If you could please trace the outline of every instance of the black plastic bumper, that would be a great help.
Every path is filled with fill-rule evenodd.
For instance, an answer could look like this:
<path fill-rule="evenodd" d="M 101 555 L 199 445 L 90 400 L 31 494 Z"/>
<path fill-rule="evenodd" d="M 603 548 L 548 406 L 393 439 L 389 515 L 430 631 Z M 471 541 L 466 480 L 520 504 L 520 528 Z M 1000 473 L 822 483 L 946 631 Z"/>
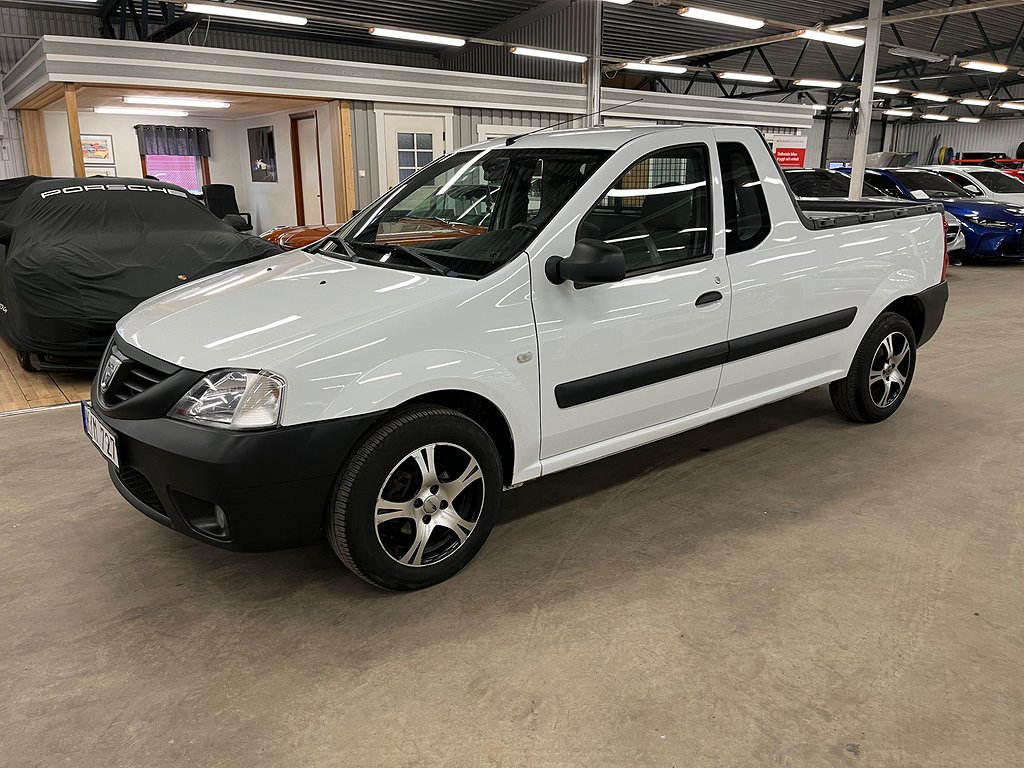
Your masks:
<path fill-rule="evenodd" d="M 114 419 L 99 409 L 95 414 L 117 434 L 120 470 L 110 467 L 111 478 L 118 491 L 135 507 L 154 520 L 197 539 L 228 549 L 251 550 L 272 549 L 311 543 L 321 536 L 322 524 L 339 469 L 350 449 L 379 415 L 373 414 L 254 432 L 226 431 L 165 418 L 153 419 Z M 226 518 L 227 529 L 218 524 Z"/>
<path fill-rule="evenodd" d="M 948 283 L 944 281 L 916 295 L 922 304 L 924 311 L 924 320 L 921 335 L 917 342 L 919 347 L 931 339 L 942 322 L 949 293 Z"/>

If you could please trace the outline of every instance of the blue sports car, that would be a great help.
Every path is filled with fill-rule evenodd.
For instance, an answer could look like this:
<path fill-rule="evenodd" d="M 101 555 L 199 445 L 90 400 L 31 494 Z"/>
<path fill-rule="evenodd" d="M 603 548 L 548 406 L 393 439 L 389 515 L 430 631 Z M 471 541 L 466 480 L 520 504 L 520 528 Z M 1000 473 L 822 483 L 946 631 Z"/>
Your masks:
<path fill-rule="evenodd" d="M 960 219 L 966 242 L 965 254 L 972 257 L 1024 260 L 1024 207 L 981 198 L 966 197 L 963 190 L 939 174 L 932 171 L 915 168 L 887 168 L 883 169 L 866 169 L 866 181 L 886 194 L 915 201 L 941 202 L 947 211 Z M 849 174 L 849 167 L 838 169 Z"/>

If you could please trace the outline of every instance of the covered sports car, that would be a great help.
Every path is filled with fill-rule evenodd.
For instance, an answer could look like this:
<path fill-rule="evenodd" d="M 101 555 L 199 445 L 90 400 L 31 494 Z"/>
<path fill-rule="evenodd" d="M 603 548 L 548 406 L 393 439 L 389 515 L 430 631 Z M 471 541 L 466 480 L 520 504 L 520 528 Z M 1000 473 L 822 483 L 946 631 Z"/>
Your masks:
<path fill-rule="evenodd" d="M 153 180 L 96 177 L 72 179 L 16 179 L 0 182 L 0 333 L 16 348 L 22 366 L 29 368 L 95 368 L 118 319 L 141 302 L 177 285 L 276 254 L 283 250 L 277 245 L 236 231 L 179 186 Z"/>

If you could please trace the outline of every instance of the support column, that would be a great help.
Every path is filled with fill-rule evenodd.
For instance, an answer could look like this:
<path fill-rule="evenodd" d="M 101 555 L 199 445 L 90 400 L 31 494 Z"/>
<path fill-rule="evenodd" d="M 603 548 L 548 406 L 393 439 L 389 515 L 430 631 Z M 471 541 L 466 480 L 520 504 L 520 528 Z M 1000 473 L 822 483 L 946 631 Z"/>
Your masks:
<path fill-rule="evenodd" d="M 850 196 L 852 200 L 861 200 L 871 126 L 873 92 L 876 76 L 883 4 L 883 0 L 870 0 L 869 11 L 867 22 L 865 51 L 862 71 L 857 130 L 855 140 L 852 166 Z"/>
<path fill-rule="evenodd" d="M 595 113 L 601 111 L 602 53 L 602 30 L 603 0 L 589 0 L 591 19 L 589 58 L 585 66 L 585 73 L 587 100 L 586 113 L 591 115 L 585 119 L 585 123 L 588 127 L 601 125 L 601 115 Z"/>
<path fill-rule="evenodd" d="M 337 118 L 334 122 L 335 130 L 331 131 L 335 173 L 335 198 L 336 208 L 334 220 L 339 223 L 348 222 L 357 206 L 355 183 L 355 157 L 353 148 L 351 102 L 345 99 L 330 103 L 337 108 Z"/>
<path fill-rule="evenodd" d="M 50 162 L 49 151 L 44 122 L 43 113 L 38 110 L 19 110 L 26 157 L 28 174 L 39 176 L 52 176 Z"/>
<path fill-rule="evenodd" d="M 825 111 L 824 120 L 824 134 L 822 142 L 820 161 L 820 168 L 828 168 L 828 157 L 830 137 L 832 125 L 833 114 L 833 110 L 830 105 Z"/>
<path fill-rule="evenodd" d="M 67 116 L 73 170 L 75 177 L 85 177 L 85 172 L 84 160 L 82 152 L 80 135 L 81 133 L 78 114 L 76 85 L 71 83 L 65 83 L 64 88 L 65 105 Z"/>

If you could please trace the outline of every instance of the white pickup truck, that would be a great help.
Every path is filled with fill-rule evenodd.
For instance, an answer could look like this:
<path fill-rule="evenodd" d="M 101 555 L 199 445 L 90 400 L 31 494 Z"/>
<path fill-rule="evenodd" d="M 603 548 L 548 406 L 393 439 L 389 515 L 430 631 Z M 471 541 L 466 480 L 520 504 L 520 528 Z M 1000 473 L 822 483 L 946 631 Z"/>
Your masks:
<path fill-rule="evenodd" d="M 758 132 L 734 127 L 652 127 L 553 131 L 479 144 L 440 159 L 403 181 L 328 238 L 308 247 L 178 287 L 139 306 L 119 322 L 83 417 L 87 432 L 109 461 L 111 479 L 122 495 L 144 514 L 187 535 L 231 549 L 269 548 L 308 542 L 326 534 L 339 558 L 360 577 L 383 588 L 415 590 L 456 574 L 479 551 L 496 519 L 502 489 L 604 457 L 828 383 L 837 411 L 858 422 L 889 418 L 907 396 L 918 350 L 941 322 L 947 297 L 942 207 L 934 204 L 823 203 L 823 215 L 798 205 Z"/>

